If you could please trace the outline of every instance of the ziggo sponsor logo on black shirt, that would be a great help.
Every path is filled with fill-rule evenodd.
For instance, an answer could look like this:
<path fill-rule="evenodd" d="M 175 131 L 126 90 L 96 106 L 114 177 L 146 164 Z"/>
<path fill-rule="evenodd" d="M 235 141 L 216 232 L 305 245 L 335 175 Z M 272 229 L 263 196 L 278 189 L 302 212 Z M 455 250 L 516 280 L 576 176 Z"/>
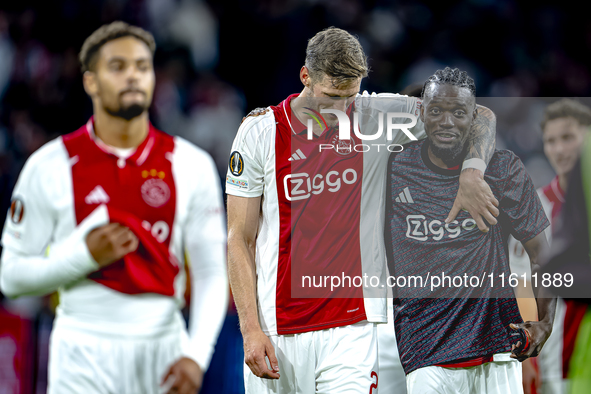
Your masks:
<path fill-rule="evenodd" d="M 433 240 L 438 241 L 447 236 L 452 239 L 458 237 L 463 229 L 465 231 L 470 231 L 476 229 L 476 224 L 475 220 L 470 218 L 463 220 L 461 224 L 456 220 L 447 224 L 439 220 L 434 220 L 428 221 L 424 215 L 406 215 L 407 228 L 406 237 L 420 241 L 427 241 L 431 235 Z"/>

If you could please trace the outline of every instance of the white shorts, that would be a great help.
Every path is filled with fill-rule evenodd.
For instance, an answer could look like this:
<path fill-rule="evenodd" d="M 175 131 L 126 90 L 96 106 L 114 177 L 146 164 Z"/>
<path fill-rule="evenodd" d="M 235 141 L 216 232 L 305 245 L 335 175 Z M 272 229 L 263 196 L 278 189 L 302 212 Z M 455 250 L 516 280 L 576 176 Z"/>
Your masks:
<path fill-rule="evenodd" d="M 434 366 L 419 368 L 406 376 L 408 394 L 470 394 L 474 393 L 485 394 L 523 394 L 521 362 L 509 358 L 509 353 L 495 355 L 495 359 L 502 359 L 508 361 L 495 361 L 473 367 L 461 368 L 447 368 Z"/>
<path fill-rule="evenodd" d="M 187 334 L 183 329 L 175 330 L 165 335 L 149 338 L 117 337 L 101 336 L 55 325 L 51 334 L 50 349 L 48 394 L 156 394 L 161 393 L 160 383 L 167 370 L 180 356 L 183 343 L 187 340 Z"/>
<path fill-rule="evenodd" d="M 393 317 L 393 308 L 392 299 L 388 298 L 388 324 L 377 324 L 378 340 L 379 364 L 379 389 L 382 394 L 406 394 L 406 376 L 402 367 L 399 356 L 394 328 Z"/>
<path fill-rule="evenodd" d="M 376 324 L 364 321 L 351 325 L 298 334 L 270 336 L 278 361 L 280 378 L 276 380 L 264 379 L 255 376 L 245 363 L 244 371 L 246 394 L 308 394 L 312 393 L 327 394 L 351 394 L 366 393 L 377 394 L 378 366 Z"/>

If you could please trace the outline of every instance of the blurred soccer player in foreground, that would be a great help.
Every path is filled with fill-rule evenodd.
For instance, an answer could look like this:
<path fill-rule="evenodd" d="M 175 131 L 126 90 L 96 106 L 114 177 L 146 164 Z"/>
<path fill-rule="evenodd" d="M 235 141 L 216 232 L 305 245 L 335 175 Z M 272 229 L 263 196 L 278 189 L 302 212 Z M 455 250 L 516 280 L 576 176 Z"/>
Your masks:
<path fill-rule="evenodd" d="M 570 174 L 564 202 L 561 211 L 556 218 L 553 229 L 553 240 L 550 252 L 547 258 L 543 263 L 541 274 L 563 277 L 567 274 L 572 275 L 574 280 L 571 286 L 567 287 L 561 286 L 557 283 L 553 283 L 553 292 L 567 300 L 575 299 L 578 303 L 587 305 L 577 331 L 569 366 L 567 392 L 571 394 L 585 394 L 591 392 L 591 307 L 591 264 L 590 257 L 591 233 L 590 229 L 591 217 L 591 141 L 587 140 L 584 146 L 580 161 L 576 163 Z"/>
<path fill-rule="evenodd" d="M 379 298 L 364 298 L 363 288 L 339 292 L 340 297 L 292 298 L 292 275 L 304 265 L 311 270 L 334 263 L 338 272 L 385 276 L 385 251 L 382 238 L 372 234 L 383 234 L 384 202 L 383 188 L 388 154 L 361 153 L 347 148 L 353 141 L 340 140 L 336 127 L 313 129 L 314 139 L 307 140 L 306 105 L 320 105 L 350 113 L 353 104 L 370 119 L 378 119 L 362 104 L 369 94 L 359 95 L 361 81 L 368 73 L 366 57 L 357 39 L 341 29 L 329 28 L 317 34 L 309 41 L 305 63 L 299 72 L 304 91 L 292 95 L 262 115 L 249 117 L 243 122 L 234 141 L 227 174 L 229 274 L 244 340 L 245 358 L 245 384 L 247 393 L 374 393 L 379 384 L 376 323 L 386 323 L 386 288 Z M 457 202 L 450 216 L 465 207 L 476 217 L 483 229 L 487 229 L 481 214 L 489 224 L 495 224 L 495 200 L 486 193 L 491 191 L 482 180 L 482 172 L 469 167 L 464 172 Z M 471 151 L 463 156 L 487 162 L 494 147 L 494 122 L 487 123 L 473 131 L 470 141 Z M 387 106 L 382 112 L 418 113 L 418 99 L 385 94 Z M 392 141 L 380 140 L 371 142 L 406 143 L 410 138 L 397 129 Z M 336 149 L 322 152 L 317 149 L 320 143 L 330 144 Z M 414 129 L 415 135 L 425 138 L 420 121 Z M 313 178 L 314 190 L 302 193 L 302 185 L 310 185 Z"/>
<path fill-rule="evenodd" d="M 553 226 L 564 202 L 569 177 L 578 159 L 591 123 L 591 109 L 577 101 L 570 99 L 563 99 L 549 105 L 544 112 L 541 126 L 545 154 L 557 175 L 550 184 L 537 190 L 546 214 Z M 566 301 L 560 298 L 557 301 L 556 313 L 552 333 L 544 347 L 544 352 L 537 358 L 540 375 L 537 379 L 533 366 L 528 366 L 530 370 L 526 372 L 526 365 L 524 361 L 524 391 L 528 394 L 532 381 L 541 378 L 541 382 L 535 382 L 541 394 L 561 394 L 567 392 L 567 379 L 571 359 L 578 330 L 587 306 L 573 299 Z M 529 260 L 522 246 L 513 238 L 509 238 L 510 262 L 512 270 L 520 275 L 528 271 Z M 529 302 L 523 302 L 530 310 L 525 312 L 532 321 L 536 318 L 536 307 Z M 552 229 L 549 227 L 544 231 L 551 245 Z M 531 289 L 529 278 L 525 288 Z M 527 289 L 519 289 L 523 292 Z"/>
<path fill-rule="evenodd" d="M 9 297 L 30 294 L 48 294 L 58 289 L 60 297 L 50 343 L 49 393 L 160 393 L 163 382 L 174 393 L 193 394 L 200 388 L 203 372 L 207 369 L 224 316 L 228 297 L 225 264 L 225 240 L 221 194 L 217 175 L 211 156 L 184 140 L 170 136 L 154 128 L 147 119 L 154 88 L 153 56 L 156 44 L 150 33 L 122 22 L 114 22 L 100 28 L 87 38 L 80 53 L 84 87 L 93 102 L 94 116 L 78 130 L 51 141 L 30 157 L 23 169 L 15 188 L 2 239 L 1 290 Z M 192 289 L 190 323 L 188 333 L 179 310 L 183 306 L 185 253 L 190 260 Z"/>
<path fill-rule="evenodd" d="M 407 278 L 422 274 L 455 276 L 474 275 L 479 278 L 495 273 L 496 285 L 453 287 L 431 294 L 422 287 L 395 287 L 394 321 L 400 358 L 407 376 L 407 393 L 522 393 L 521 366 L 515 359 L 523 360 L 540 352 L 552 329 L 555 301 L 549 298 L 537 298 L 541 322 L 522 322 L 511 287 L 502 288 L 497 274 L 510 272 L 504 246 L 510 232 L 522 242 L 534 266 L 546 242 L 543 230 L 549 225 L 531 181 L 519 159 L 510 151 L 495 151 L 484 177 L 499 201 L 499 223 L 486 234 L 481 233 L 467 213 L 461 212 L 453 223 L 444 224 L 443 220 L 453 203 L 470 128 L 477 115 L 474 82 L 466 73 L 446 68 L 435 73 L 424 85 L 421 115 L 427 135 L 427 140 L 409 144 L 402 152 L 392 154 L 388 168 L 386 240 L 391 276 Z M 511 354 L 520 343 L 511 340 L 511 330 L 525 328 L 530 338 L 529 348 Z"/>

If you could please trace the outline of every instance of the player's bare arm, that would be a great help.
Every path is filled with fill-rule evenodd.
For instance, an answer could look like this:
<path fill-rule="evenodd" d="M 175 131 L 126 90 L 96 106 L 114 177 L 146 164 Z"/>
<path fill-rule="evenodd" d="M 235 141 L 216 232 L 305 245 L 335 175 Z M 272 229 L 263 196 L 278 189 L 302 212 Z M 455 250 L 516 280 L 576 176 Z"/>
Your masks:
<path fill-rule="evenodd" d="M 250 198 L 228 195 L 228 267 L 229 279 L 240 321 L 240 328 L 243 336 L 244 344 L 245 362 L 257 377 L 271 379 L 276 379 L 280 378 L 278 363 L 273 346 L 268 338 L 261 329 L 258 317 L 256 295 L 256 275 L 255 252 L 261 197 Z M 272 370 L 268 368 L 265 357 L 269 359 Z"/>
<path fill-rule="evenodd" d="M 488 108 L 477 104 L 477 113 L 471 127 L 469 141 L 469 149 L 466 156 L 466 160 L 475 158 L 480 159 L 488 163 L 492 157 L 495 149 L 495 141 L 496 117 L 492 111 Z"/>
<path fill-rule="evenodd" d="M 518 354 L 512 354 L 511 357 L 522 361 L 530 357 L 535 357 L 539 354 L 552 331 L 556 305 L 556 299 L 549 292 L 548 288 L 542 286 L 541 288 L 533 287 L 534 293 L 538 310 L 539 321 L 527 321 L 521 324 L 511 324 L 511 328 L 515 329 L 522 328 L 526 330 L 529 335 L 531 342 L 529 346 L 525 351 Z M 539 264 L 539 260 L 543 253 L 548 250 L 548 244 L 545 234 L 542 232 L 528 242 L 524 243 L 524 247 L 530 258 L 532 272 L 538 272 L 540 268 Z M 520 345 L 519 343 L 513 345 L 513 350 Z"/>
<path fill-rule="evenodd" d="M 520 312 L 524 321 L 538 321 L 536 301 L 531 288 L 531 281 L 528 280 L 524 283 L 520 281 L 515 291 Z M 534 366 L 533 359 L 527 359 L 522 362 L 522 378 L 524 394 L 531 394 L 533 385 L 539 391 L 541 388 L 541 382 L 540 371 Z M 526 254 L 522 244 L 514 240 L 515 244 L 509 243 L 510 258 L 517 259 Z"/>
<path fill-rule="evenodd" d="M 484 174 L 481 170 L 474 168 L 467 168 L 462 171 L 460 178 L 460 185 L 456 199 L 445 223 L 452 222 L 462 209 L 468 211 L 475 221 L 479 229 L 484 232 L 488 232 L 487 223 L 494 226 L 497 222 L 496 218 L 499 213 L 497 208 L 499 204 L 488 185 L 484 180 Z M 475 117 L 470 130 L 470 136 L 468 142 L 468 150 L 465 160 L 476 159 L 483 160 L 487 165 L 492 157 L 495 148 L 496 118 L 493 112 L 488 108 L 477 105 Z"/>

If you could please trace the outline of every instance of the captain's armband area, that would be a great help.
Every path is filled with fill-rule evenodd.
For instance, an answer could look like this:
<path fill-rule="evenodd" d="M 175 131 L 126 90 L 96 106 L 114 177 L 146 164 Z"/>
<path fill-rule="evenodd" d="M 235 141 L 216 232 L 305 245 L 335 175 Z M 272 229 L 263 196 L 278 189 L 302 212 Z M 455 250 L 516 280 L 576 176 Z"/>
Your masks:
<path fill-rule="evenodd" d="M 257 107 L 251 111 L 244 117 L 242 119 L 241 124 L 249 117 L 255 117 L 260 116 L 265 114 L 269 111 L 271 111 L 271 109 L 267 108 Z"/>

